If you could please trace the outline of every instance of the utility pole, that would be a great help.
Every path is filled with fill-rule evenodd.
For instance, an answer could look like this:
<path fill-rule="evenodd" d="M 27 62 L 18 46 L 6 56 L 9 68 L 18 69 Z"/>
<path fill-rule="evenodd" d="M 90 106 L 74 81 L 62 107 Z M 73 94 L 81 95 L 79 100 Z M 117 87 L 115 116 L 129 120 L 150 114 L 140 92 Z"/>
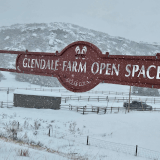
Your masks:
<path fill-rule="evenodd" d="M 131 87 L 130 85 L 129 96 L 129 100 L 128 109 L 128 113 L 130 109 L 130 99 L 131 91 Z"/>

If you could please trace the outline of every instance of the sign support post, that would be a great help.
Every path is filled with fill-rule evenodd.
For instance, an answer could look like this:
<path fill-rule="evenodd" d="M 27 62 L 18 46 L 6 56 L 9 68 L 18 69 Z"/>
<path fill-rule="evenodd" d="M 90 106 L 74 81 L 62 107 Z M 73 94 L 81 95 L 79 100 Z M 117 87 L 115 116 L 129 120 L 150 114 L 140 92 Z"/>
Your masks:
<path fill-rule="evenodd" d="M 129 94 L 129 100 L 128 109 L 128 113 L 130 109 L 130 101 L 131 91 L 131 87 L 130 85 Z"/>

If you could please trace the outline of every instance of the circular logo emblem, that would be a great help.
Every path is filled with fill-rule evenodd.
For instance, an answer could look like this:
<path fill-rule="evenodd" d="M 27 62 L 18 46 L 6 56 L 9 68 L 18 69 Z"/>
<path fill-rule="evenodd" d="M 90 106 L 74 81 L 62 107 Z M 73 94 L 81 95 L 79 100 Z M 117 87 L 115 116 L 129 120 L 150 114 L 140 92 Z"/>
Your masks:
<path fill-rule="evenodd" d="M 102 54 L 100 50 L 94 45 L 90 43 L 81 41 L 79 41 L 71 44 L 65 48 L 61 51 L 61 59 L 63 62 L 62 67 L 63 65 L 62 71 L 63 72 L 59 73 L 59 80 L 64 87 L 71 91 L 76 92 L 84 92 L 89 90 L 93 88 L 98 84 L 100 83 L 100 81 L 96 75 L 95 73 L 96 67 L 95 63 L 99 58 L 98 54 Z"/>

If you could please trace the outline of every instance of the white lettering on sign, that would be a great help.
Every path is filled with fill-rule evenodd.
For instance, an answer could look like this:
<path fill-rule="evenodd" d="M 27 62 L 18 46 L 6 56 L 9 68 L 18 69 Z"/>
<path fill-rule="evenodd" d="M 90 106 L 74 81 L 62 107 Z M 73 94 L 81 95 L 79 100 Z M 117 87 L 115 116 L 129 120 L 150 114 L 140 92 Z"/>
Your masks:
<path fill-rule="evenodd" d="M 106 67 L 106 71 L 105 75 L 110 75 L 109 71 L 112 69 L 108 67 L 112 65 L 109 63 L 107 63 Z"/>
<path fill-rule="evenodd" d="M 26 68 L 27 67 L 27 63 L 25 63 L 25 60 L 27 60 L 27 58 L 24 58 L 23 63 L 23 67 Z"/>
<path fill-rule="evenodd" d="M 67 78 L 66 81 L 67 82 L 72 85 L 75 86 L 84 86 L 92 82 L 89 81 L 87 81 L 79 82 L 78 80 L 74 81 L 73 79 Z"/>
<path fill-rule="evenodd" d="M 86 73 L 86 61 L 85 63 L 83 67 L 82 68 L 82 63 L 80 61 L 78 73 L 81 69 L 81 73 L 84 69 L 84 73 Z"/>
<path fill-rule="evenodd" d="M 46 61 L 43 59 L 41 59 L 41 62 L 40 69 L 44 69 L 46 64 Z"/>
<path fill-rule="evenodd" d="M 75 61 L 74 60 L 71 64 L 71 61 L 67 62 L 69 63 L 67 64 L 66 65 L 67 61 L 63 61 L 63 65 L 62 69 L 63 67 L 62 71 L 68 71 L 72 72 L 70 71 L 75 72 L 82 72 L 86 73 L 86 67 L 87 63 L 85 62 L 83 65 L 81 61 L 79 64 Z"/>
<path fill-rule="evenodd" d="M 105 63 L 101 63 L 100 68 L 100 74 L 102 74 L 102 70 L 106 69 L 105 68 Z"/>
<path fill-rule="evenodd" d="M 129 75 L 125 74 L 125 77 L 129 77 L 131 73 L 130 69 L 127 67 L 131 67 L 131 64 L 127 64 L 126 67 L 126 72 L 127 70 L 128 74 Z"/>
<path fill-rule="evenodd" d="M 113 64 L 107 63 L 108 64 L 102 63 L 101 62 L 100 66 L 98 62 L 94 62 L 91 67 L 91 71 L 93 74 L 97 74 L 99 71 L 99 74 L 102 74 L 103 70 L 106 68 L 104 76 L 105 75 L 113 75 L 115 73 L 117 77 L 119 74 L 119 69 L 120 65 L 119 63 L 117 69 L 116 66 L 113 62 Z"/>
<path fill-rule="evenodd" d="M 146 78 L 145 72 L 145 68 L 143 64 L 138 75 L 138 78 L 142 73 L 144 79 L 145 78 Z"/>
<path fill-rule="evenodd" d="M 160 79 L 160 66 L 151 65 L 147 68 L 145 70 L 145 65 L 139 66 L 140 65 L 135 65 L 127 64 L 126 67 L 127 74 L 126 72 L 125 77 L 129 77 L 131 75 L 133 77 L 135 77 L 135 73 L 138 73 L 137 77 L 140 77 L 142 74 L 143 78 L 153 79 L 157 78 L 155 79 Z M 155 76 L 151 76 L 150 73 L 151 68 L 155 69 L 156 71 L 157 69 L 157 74 Z"/>
<path fill-rule="evenodd" d="M 137 73 L 139 69 L 139 65 L 133 65 L 132 73 L 132 77 L 134 77 L 135 73 L 136 71 Z"/>
<path fill-rule="evenodd" d="M 99 64 L 96 62 L 95 61 L 92 65 L 91 70 L 92 73 L 94 74 L 98 73 L 99 69 Z M 94 73 L 93 69 L 96 64 L 96 71 Z"/>
<path fill-rule="evenodd" d="M 148 78 L 150 79 L 154 79 L 154 77 L 151 77 L 149 73 L 151 68 L 154 67 L 152 68 L 156 68 L 156 66 L 152 65 L 148 67 L 147 72 L 148 73 L 146 73 Z"/>
<path fill-rule="evenodd" d="M 77 72 L 76 66 L 77 68 L 77 62 L 75 61 L 74 60 L 72 68 L 72 72 Z"/>
<path fill-rule="evenodd" d="M 55 70 L 59 70 L 56 68 L 59 66 L 58 62 L 60 61 L 58 60 L 56 60 L 55 63 Z"/>
<path fill-rule="evenodd" d="M 24 68 L 28 68 L 32 69 L 34 68 L 44 70 L 52 70 L 54 71 L 59 70 L 59 66 L 63 66 L 61 67 L 61 71 L 67 72 L 66 71 L 70 72 L 85 73 L 87 72 L 87 62 L 67 61 L 65 61 L 59 62 L 59 59 L 55 60 L 56 61 L 48 59 L 47 60 L 43 59 L 38 59 L 24 58 L 22 64 Z M 141 77 L 151 79 L 160 79 L 160 66 L 151 65 L 146 67 L 144 64 L 140 65 L 136 64 L 132 65 L 131 64 L 127 64 L 125 67 L 126 74 L 125 72 L 124 76 L 127 77 L 137 77 L 137 78 Z M 90 72 L 95 75 L 97 74 L 102 75 L 112 76 L 113 75 L 119 76 L 120 72 L 120 64 L 110 63 L 103 63 L 93 62 L 90 69 Z M 72 84 L 80 86 L 83 86 L 87 84 L 88 82 L 87 80 L 84 84 L 84 82 L 72 82 L 70 79 L 69 83 Z"/>
<path fill-rule="evenodd" d="M 156 79 L 160 79 L 160 76 L 159 78 L 160 75 L 159 76 L 160 73 L 160 66 L 158 66 L 157 70 L 157 74 Z"/>
<path fill-rule="evenodd" d="M 52 65 L 54 65 L 54 61 L 53 60 L 49 60 L 47 61 L 44 59 L 30 59 L 24 58 L 23 61 L 23 67 L 26 68 L 34 68 L 43 69 L 41 70 L 45 69 L 54 70 L 58 70 L 57 66 L 58 67 L 59 66 L 58 62 L 60 61 L 58 60 L 55 61 L 55 66 Z"/>
<path fill-rule="evenodd" d="M 119 70 L 120 64 L 118 64 L 118 70 L 115 65 L 114 63 L 112 66 L 112 70 L 111 74 L 112 76 L 114 72 L 112 71 L 115 71 L 117 77 L 119 74 Z"/>

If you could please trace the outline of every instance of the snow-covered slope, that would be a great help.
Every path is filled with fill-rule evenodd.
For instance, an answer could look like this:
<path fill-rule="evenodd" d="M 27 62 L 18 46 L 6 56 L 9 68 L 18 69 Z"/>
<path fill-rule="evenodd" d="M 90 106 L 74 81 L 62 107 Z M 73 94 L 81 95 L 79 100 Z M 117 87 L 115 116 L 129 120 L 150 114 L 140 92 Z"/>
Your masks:
<path fill-rule="evenodd" d="M 43 23 L 37 24 L 35 23 L 31 24 L 27 24 L 19 25 L 21 24 L 14 25 L 7 27 L 0 27 L 0 49 L 13 50 L 24 50 L 28 49 L 30 51 L 34 51 L 55 52 L 56 50 L 60 51 L 69 44 L 75 41 L 86 41 L 90 42 L 94 44 L 101 49 L 103 53 L 108 52 L 111 54 L 137 55 L 154 55 L 158 52 L 160 52 L 160 45 L 156 43 L 152 44 L 143 43 L 143 42 L 139 43 L 120 37 L 114 37 L 105 33 L 85 28 L 73 24 L 56 22 L 47 24 Z"/>

